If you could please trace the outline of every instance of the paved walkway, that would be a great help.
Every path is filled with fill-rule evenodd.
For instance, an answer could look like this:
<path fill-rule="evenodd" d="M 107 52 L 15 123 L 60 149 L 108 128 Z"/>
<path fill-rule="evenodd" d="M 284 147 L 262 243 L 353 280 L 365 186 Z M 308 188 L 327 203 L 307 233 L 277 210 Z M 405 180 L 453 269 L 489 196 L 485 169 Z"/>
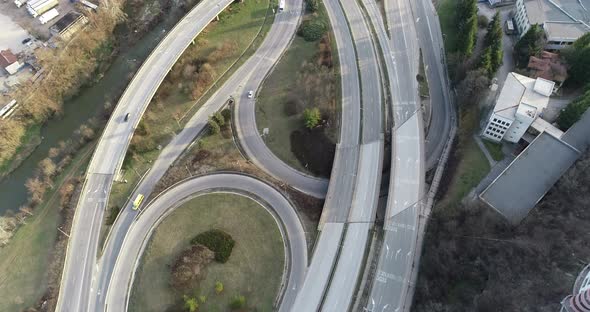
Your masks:
<path fill-rule="evenodd" d="M 497 161 L 495 161 L 490 153 L 484 144 L 481 138 L 478 134 L 474 134 L 473 137 L 480 149 L 484 154 L 490 165 L 490 167 L 494 167 L 496 165 Z"/>

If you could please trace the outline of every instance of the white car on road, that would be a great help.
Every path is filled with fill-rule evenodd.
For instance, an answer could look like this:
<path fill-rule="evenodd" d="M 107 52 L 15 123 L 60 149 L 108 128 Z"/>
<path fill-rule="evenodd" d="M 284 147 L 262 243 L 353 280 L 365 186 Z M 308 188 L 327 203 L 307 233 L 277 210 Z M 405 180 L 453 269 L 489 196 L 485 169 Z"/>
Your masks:
<path fill-rule="evenodd" d="M 249 91 L 248 92 L 248 98 L 251 98 L 249 99 L 253 98 L 253 91 L 251 90 Z"/>

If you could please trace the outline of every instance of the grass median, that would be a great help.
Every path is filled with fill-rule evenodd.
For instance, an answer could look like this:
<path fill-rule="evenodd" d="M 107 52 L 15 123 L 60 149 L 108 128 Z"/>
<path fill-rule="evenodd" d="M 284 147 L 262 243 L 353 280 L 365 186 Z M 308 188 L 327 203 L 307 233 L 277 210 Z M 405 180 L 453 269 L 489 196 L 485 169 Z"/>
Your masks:
<path fill-rule="evenodd" d="M 268 211 L 253 200 L 234 194 L 211 194 L 197 197 L 185 203 L 172 212 L 156 229 L 147 247 L 135 280 L 129 307 L 129 311 L 165 311 L 169 309 L 176 311 L 183 307 L 182 296 L 186 295 L 199 297 L 206 296 L 206 301 L 199 304 L 199 311 L 227 311 L 233 297 L 239 294 L 245 296 L 248 310 L 263 311 L 271 311 L 280 286 L 285 254 L 281 234 L 275 221 Z M 214 228 L 220 229 L 231 235 L 236 243 L 229 260 L 224 264 L 213 262 L 206 267 L 202 280 L 194 283 L 188 291 L 181 293 L 170 287 L 170 268 L 178 254 L 190 245 L 190 240 L 198 234 Z M 219 294 L 215 293 L 215 284 L 218 280 L 223 284 L 224 291 Z"/>
<path fill-rule="evenodd" d="M 333 159 L 335 143 L 338 141 L 340 100 L 339 68 L 333 36 L 329 30 L 320 40 L 306 41 L 302 36 L 297 35 L 261 88 L 256 99 L 256 121 L 260 134 L 268 128 L 268 134 L 264 135 L 265 143 L 276 156 L 295 169 L 318 176 L 329 177 Z M 324 123 L 310 130 L 305 127 L 303 116 L 305 109 L 319 108 Z M 322 5 L 317 12 L 305 14 L 304 21 L 322 22 L 329 29 L 329 20 Z"/>

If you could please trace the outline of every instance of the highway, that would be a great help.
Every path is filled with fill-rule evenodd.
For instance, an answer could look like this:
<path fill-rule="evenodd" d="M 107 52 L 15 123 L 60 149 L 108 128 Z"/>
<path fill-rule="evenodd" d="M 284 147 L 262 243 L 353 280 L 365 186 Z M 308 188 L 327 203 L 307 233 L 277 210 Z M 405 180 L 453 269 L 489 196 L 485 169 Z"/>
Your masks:
<path fill-rule="evenodd" d="M 129 300 L 127 289 L 133 284 L 133 278 L 149 239 L 158 224 L 177 207 L 194 197 L 210 193 L 233 193 L 248 197 L 258 202 L 273 215 L 281 231 L 285 245 L 285 259 L 288 269 L 283 279 L 286 283 L 279 311 L 288 311 L 293 303 L 298 289 L 297 285 L 302 285 L 307 265 L 307 246 L 304 228 L 294 208 L 289 200 L 275 188 L 260 180 L 240 174 L 221 173 L 207 175 L 182 181 L 159 195 L 135 218 L 129 228 L 123 243 L 119 258 L 115 266 L 111 286 L 106 294 L 108 311 L 125 311 Z"/>
<path fill-rule="evenodd" d="M 128 227 L 135 216 L 129 205 L 123 209 L 111 233 L 104 252 L 98 264 L 96 262 L 98 240 L 104 216 L 104 211 L 115 172 L 119 170 L 134 129 L 147 105 L 171 66 L 199 32 L 220 12 L 233 1 L 228 0 L 201 2 L 175 26 L 144 63 L 122 96 L 100 140 L 90 165 L 75 217 L 65 262 L 60 295 L 57 310 L 62 311 L 104 311 L 104 296 L 118 252 Z M 151 170 L 136 191 L 148 195 L 170 165 L 191 143 L 198 134 L 205 128 L 208 116 L 222 107 L 232 92 L 236 92 L 242 82 L 256 69 L 260 71 L 266 67 L 268 71 L 289 43 L 301 15 L 302 0 L 288 1 L 288 7 L 286 11 L 278 15 L 266 38 L 254 56 L 234 74 L 189 121 L 184 130 L 175 137 L 161 153 Z M 130 111 L 130 122 L 124 122 L 123 117 Z"/>
<path fill-rule="evenodd" d="M 361 89 L 360 104 L 354 107 L 361 108 L 361 130 L 360 142 L 352 142 L 344 148 L 342 142 L 338 147 L 329 188 L 320 224 L 321 231 L 306 278 L 292 311 L 347 311 L 351 306 L 364 262 L 370 229 L 373 225 L 377 204 L 382 166 L 383 146 L 383 116 L 382 112 L 383 100 L 381 79 L 377 55 L 371 34 L 358 3 L 351 1 L 326 0 L 324 4 L 328 13 L 340 55 L 350 58 L 356 54 L 356 60 L 346 64 L 357 64 L 361 83 L 349 89 L 343 88 L 343 101 L 350 98 L 347 93 Z M 342 72 L 343 84 L 354 75 L 345 68 Z M 346 127 L 350 121 L 343 116 L 342 127 Z M 351 107 L 343 103 L 343 112 Z M 342 171 L 346 171 L 347 176 L 342 176 Z M 341 142 L 350 139 L 342 137 Z"/>
<path fill-rule="evenodd" d="M 90 291 L 91 278 L 94 274 L 98 242 L 106 205 L 115 173 L 119 170 L 123 161 L 134 130 L 151 99 L 171 67 L 197 34 L 220 12 L 232 2 L 231 0 L 221 0 L 213 2 L 202 2 L 187 14 L 170 32 L 154 50 L 138 71 L 119 101 L 98 143 L 89 166 L 74 218 L 67 250 L 57 306 L 57 311 L 87 311 Z M 124 118 L 127 113 L 130 113 L 129 121 L 125 123 Z"/>
<path fill-rule="evenodd" d="M 412 293 L 407 293 L 412 282 L 414 261 L 417 248 L 419 218 L 423 212 L 425 184 L 424 179 L 426 170 L 436 165 L 447 140 L 451 126 L 451 110 L 447 80 L 442 61 L 443 55 L 439 23 L 432 4 L 429 0 L 387 0 L 385 5 L 394 60 L 394 71 L 398 73 L 393 91 L 394 128 L 392 132 L 392 169 L 384 230 L 384 237 L 368 302 L 365 308 L 368 311 L 409 311 L 412 301 Z M 431 95 L 432 117 L 425 146 L 423 118 L 419 109 L 416 78 L 419 52 L 418 46 L 421 48 Z"/>

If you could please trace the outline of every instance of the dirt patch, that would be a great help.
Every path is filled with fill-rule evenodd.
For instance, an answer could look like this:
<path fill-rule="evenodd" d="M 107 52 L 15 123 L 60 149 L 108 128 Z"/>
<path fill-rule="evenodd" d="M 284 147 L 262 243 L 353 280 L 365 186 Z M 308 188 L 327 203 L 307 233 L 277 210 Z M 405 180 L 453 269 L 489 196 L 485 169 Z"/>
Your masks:
<path fill-rule="evenodd" d="M 198 281 L 203 276 L 202 272 L 207 265 L 212 262 L 215 256 L 215 253 L 203 245 L 199 244 L 194 244 L 180 254 L 172 266 L 171 271 L 171 285 L 178 290 L 183 290 L 189 287 L 194 281 Z"/>
<path fill-rule="evenodd" d="M 314 129 L 296 130 L 291 133 L 291 150 L 302 165 L 315 175 L 328 178 L 330 176 L 335 152 L 335 144 L 329 139 L 325 133 L 324 128 L 319 127 Z"/>

